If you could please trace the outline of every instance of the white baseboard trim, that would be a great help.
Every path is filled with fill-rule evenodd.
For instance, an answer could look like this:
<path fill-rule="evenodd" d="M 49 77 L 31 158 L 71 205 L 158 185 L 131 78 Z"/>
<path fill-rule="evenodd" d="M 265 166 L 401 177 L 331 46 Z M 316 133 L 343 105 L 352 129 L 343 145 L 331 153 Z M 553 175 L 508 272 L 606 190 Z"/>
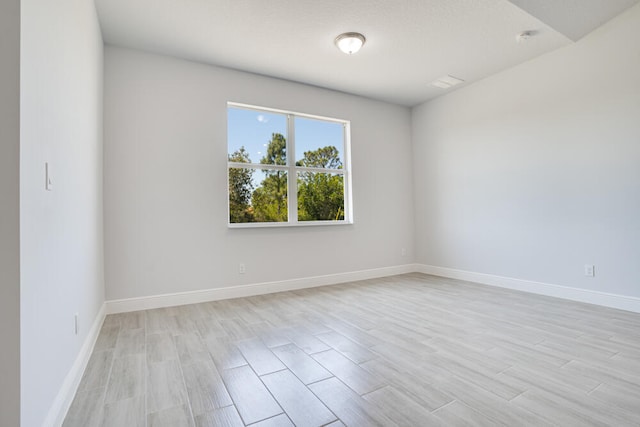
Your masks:
<path fill-rule="evenodd" d="M 197 303 L 235 298 L 330 285 L 416 272 L 443 277 L 456 279 L 554 297 L 640 313 L 640 298 L 569 287 L 557 285 L 487 274 L 421 264 L 408 264 L 397 266 L 303 278 L 209 289 L 194 291 L 106 301 L 106 314 L 112 314 Z"/>
<path fill-rule="evenodd" d="M 443 277 L 462 280 L 537 294 L 608 307 L 640 313 L 640 298 L 569 287 L 558 285 L 499 276 L 421 264 L 417 264 L 416 271 L 421 273 Z"/>
<path fill-rule="evenodd" d="M 90 329 L 71 369 L 67 375 L 48 413 L 43 426 L 49 426 L 60 427 L 63 423 L 74 397 L 94 348 L 97 339 L 106 315 L 106 304 L 103 303 Z"/>
<path fill-rule="evenodd" d="M 379 268 L 374 269 L 287 280 L 252 284 L 202 290 L 124 299 L 106 301 L 106 313 L 111 314 L 158 308 L 220 300 L 243 297 L 322 286 L 396 275 L 415 272 L 417 267 L 414 263 L 404 265 Z"/>

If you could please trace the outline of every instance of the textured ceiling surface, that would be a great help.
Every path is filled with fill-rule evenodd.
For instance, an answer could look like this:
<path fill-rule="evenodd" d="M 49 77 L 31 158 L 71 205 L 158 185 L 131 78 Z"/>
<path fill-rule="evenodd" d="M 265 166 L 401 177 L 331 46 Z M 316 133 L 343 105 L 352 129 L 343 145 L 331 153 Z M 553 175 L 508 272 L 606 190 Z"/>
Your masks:
<path fill-rule="evenodd" d="M 300 82 L 409 106 L 415 105 L 450 91 L 432 87 L 430 82 L 448 74 L 466 81 L 462 86 L 566 45 L 639 0 L 321 0 L 95 0 L 105 42 L 109 44 L 133 48 Z M 337 35 L 349 31 L 362 32 L 368 40 L 359 54 L 348 56 L 339 51 L 333 42 Z M 516 34 L 533 29 L 537 34 L 526 42 L 516 43 Z M 580 23 L 572 23 L 573 13 Z"/>

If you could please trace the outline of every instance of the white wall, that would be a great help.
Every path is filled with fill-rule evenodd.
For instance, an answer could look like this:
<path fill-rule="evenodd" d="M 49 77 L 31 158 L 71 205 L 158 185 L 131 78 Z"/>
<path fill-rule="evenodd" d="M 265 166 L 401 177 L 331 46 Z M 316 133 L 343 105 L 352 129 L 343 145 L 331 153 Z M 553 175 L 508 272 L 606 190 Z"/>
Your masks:
<path fill-rule="evenodd" d="M 290 82 L 108 46 L 105 52 L 105 267 L 108 300 L 307 277 L 412 263 L 412 242 L 413 216 L 410 162 L 410 111 L 405 108 Z M 227 229 L 226 157 L 226 101 L 235 101 L 351 120 L 354 213 L 355 225 L 258 229 Z M 240 261 L 246 264 L 247 274 L 237 274 Z M 408 256 L 401 257 L 402 247 L 408 248 Z"/>
<path fill-rule="evenodd" d="M 0 2 L 0 344 L 0 421 L 0 425 L 8 427 L 18 426 L 20 421 L 20 269 L 19 212 L 20 98 L 20 0 L 8 0 Z"/>
<path fill-rule="evenodd" d="M 636 6 L 575 44 L 546 55 L 415 108 L 412 113 L 416 223 L 416 261 L 424 264 L 630 296 L 640 297 L 640 72 L 640 6 Z M 583 264 L 596 264 L 596 278 L 583 276 Z"/>
<path fill-rule="evenodd" d="M 81 346 L 104 301 L 102 207 L 102 98 L 103 46 L 93 0 L 22 0 L 21 117 L 20 203 L 21 217 L 21 338 L 22 426 L 40 426 L 50 410 L 65 378 L 77 357 Z M 50 193 L 44 189 L 44 163 L 50 161 L 54 188 Z M 74 313 L 80 313 L 80 334 L 74 335 Z"/>

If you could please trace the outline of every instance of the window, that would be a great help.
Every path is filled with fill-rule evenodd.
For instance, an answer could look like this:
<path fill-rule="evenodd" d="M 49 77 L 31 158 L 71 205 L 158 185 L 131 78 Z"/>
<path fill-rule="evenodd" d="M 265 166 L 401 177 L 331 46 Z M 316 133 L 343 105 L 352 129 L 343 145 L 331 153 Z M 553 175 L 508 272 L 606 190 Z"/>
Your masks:
<path fill-rule="evenodd" d="M 293 225 L 343 224 L 352 222 L 350 204 L 349 125 L 348 121 L 251 106 L 234 103 L 228 103 L 228 183 L 229 227 L 239 227 Z"/>

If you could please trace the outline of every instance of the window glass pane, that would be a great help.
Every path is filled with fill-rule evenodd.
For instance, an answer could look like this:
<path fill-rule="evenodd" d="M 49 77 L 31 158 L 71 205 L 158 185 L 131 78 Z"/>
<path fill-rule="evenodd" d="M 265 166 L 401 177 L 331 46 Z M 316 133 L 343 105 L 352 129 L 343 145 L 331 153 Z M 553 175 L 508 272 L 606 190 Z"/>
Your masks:
<path fill-rule="evenodd" d="M 260 177 L 261 181 L 252 194 L 252 208 L 255 222 L 288 222 L 287 178 L 287 172 L 278 170 L 257 170 L 255 174 Z"/>
<path fill-rule="evenodd" d="M 298 221 L 344 220 L 344 176 L 340 174 L 305 172 L 298 172 Z"/>
<path fill-rule="evenodd" d="M 253 222 L 254 217 L 251 202 L 253 191 L 255 187 L 254 178 L 256 171 L 255 169 L 234 168 L 229 168 L 229 174 L 228 178 L 229 182 L 229 223 L 240 223 Z"/>
<path fill-rule="evenodd" d="M 344 129 L 343 124 L 334 122 L 297 117 L 295 117 L 296 165 L 299 166 L 325 168 L 336 169 L 341 169 L 343 165 L 344 139 Z"/>
<path fill-rule="evenodd" d="M 243 152 L 244 162 L 254 163 L 286 165 L 286 134 L 287 125 L 286 115 L 282 114 L 231 107 L 228 107 L 228 151 L 229 161 L 238 161 L 231 158 L 238 157 L 238 153 Z"/>
<path fill-rule="evenodd" d="M 247 168 L 231 168 L 229 170 L 229 223 L 277 222 L 288 222 L 287 177 L 287 172 L 279 170 Z"/>

